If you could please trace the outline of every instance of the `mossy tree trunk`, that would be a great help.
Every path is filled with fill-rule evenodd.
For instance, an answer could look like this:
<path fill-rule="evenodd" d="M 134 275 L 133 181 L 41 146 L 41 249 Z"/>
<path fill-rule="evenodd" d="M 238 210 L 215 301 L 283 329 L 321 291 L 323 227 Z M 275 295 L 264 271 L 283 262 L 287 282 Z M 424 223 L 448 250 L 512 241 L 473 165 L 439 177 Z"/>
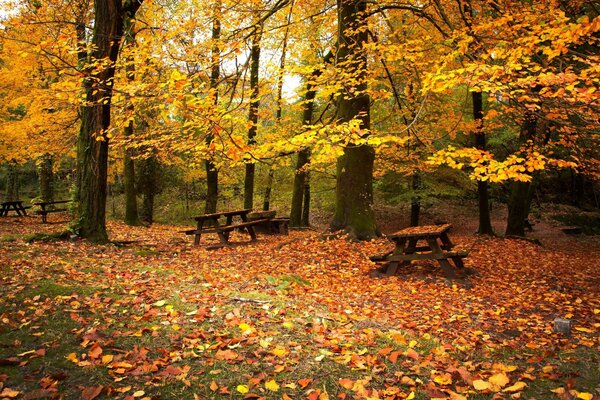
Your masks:
<path fill-rule="evenodd" d="M 306 177 L 304 183 L 304 195 L 302 211 L 302 216 L 301 225 L 305 227 L 310 226 L 310 207 L 311 193 L 310 178 L 310 174 L 307 170 Z"/>
<path fill-rule="evenodd" d="M 54 185 L 53 162 L 53 156 L 49 154 L 45 154 L 39 159 L 38 169 L 38 173 L 40 189 L 40 197 L 43 202 L 52 202 L 54 199 Z"/>
<path fill-rule="evenodd" d="M 258 124 L 258 117 L 260 101 L 259 92 L 259 72 L 262 30 L 262 25 L 258 25 L 253 36 L 250 57 L 250 87 L 251 91 L 249 113 L 248 119 L 250 126 L 248 133 L 247 143 L 251 146 L 256 143 L 256 139 Z M 244 187 L 244 208 L 249 209 L 253 208 L 254 187 L 255 177 L 255 165 L 252 161 L 246 164 Z"/>
<path fill-rule="evenodd" d="M 477 183 L 478 201 L 479 221 L 478 234 L 493 235 L 495 234 L 491 223 L 491 218 L 489 196 L 488 181 L 483 181 L 479 180 Z M 473 117 L 476 124 L 475 138 L 474 140 L 476 148 L 480 150 L 486 150 L 486 135 L 483 126 L 483 96 L 481 92 L 472 92 L 473 112 Z"/>
<path fill-rule="evenodd" d="M 138 211 L 135 171 L 135 164 L 133 159 L 134 153 L 132 148 L 126 145 L 123 158 L 124 191 L 125 197 L 125 215 L 124 222 L 131 226 L 137 226 L 141 224 Z M 127 19 L 125 22 L 125 46 L 135 46 L 135 24 L 133 20 Z M 135 80 L 135 66 L 131 58 L 127 63 L 126 68 L 126 77 L 131 82 Z M 134 120 L 130 119 L 124 129 L 124 138 L 131 139 L 134 133 Z M 128 112 L 133 114 L 135 111 L 131 102 L 127 107 Z"/>
<path fill-rule="evenodd" d="M 309 149 L 303 149 L 298 152 L 295 170 L 290 215 L 290 226 L 295 227 L 303 226 L 302 218 L 303 208 L 303 201 L 305 188 L 305 184 L 307 180 L 307 172 L 304 168 L 308 162 L 310 153 Z M 306 103 L 304 107 L 308 107 Z"/>
<path fill-rule="evenodd" d="M 213 104 L 216 106 L 219 100 L 218 91 L 218 84 L 220 76 L 220 72 L 221 60 L 219 42 L 221 35 L 221 0 L 216 0 L 214 4 L 212 34 L 213 45 L 211 51 L 211 64 L 210 87 L 213 98 Z M 205 206 L 205 213 L 213 213 L 217 211 L 218 197 L 218 169 L 212 158 L 208 158 L 205 162 L 205 168 L 207 179 L 207 192 Z M 209 147 L 215 138 L 213 131 L 216 127 L 212 126 L 206 138 L 206 143 Z"/>
<path fill-rule="evenodd" d="M 370 239 L 378 235 L 373 208 L 373 170 L 375 154 L 373 147 L 364 145 L 359 146 L 349 146 L 344 149 L 344 154 L 338 159 L 336 173 L 337 180 L 335 212 L 331 226 L 331 230 L 343 230 L 349 233 L 351 237 L 361 240 Z M 356 83 L 339 96 L 338 109 L 338 119 L 340 123 L 348 122 L 356 118 L 360 120 L 361 129 L 368 130 L 370 126 L 370 97 L 365 92 L 367 88 L 366 79 L 367 58 L 362 48 L 368 39 L 368 31 L 360 28 L 365 26 L 364 15 L 366 8 L 366 2 L 359 0 L 338 0 L 338 42 L 337 67 L 352 75 Z"/>
<path fill-rule="evenodd" d="M 95 242 L 106 242 L 108 238 L 106 227 L 107 173 L 109 142 L 107 134 L 110 124 L 110 115 L 116 62 L 123 33 L 125 20 L 133 18 L 142 0 L 131 0 L 123 2 L 119 0 L 94 0 L 94 25 L 91 44 L 93 49 L 84 71 L 86 76 L 83 84 L 85 103 L 81 108 L 81 126 L 78 138 L 77 158 L 78 162 L 78 180 L 76 193 L 78 204 L 75 228 L 80 236 Z M 102 60 L 109 60 L 108 66 L 98 63 Z"/>
<path fill-rule="evenodd" d="M 507 225 L 505 235 L 525 237 L 525 221 L 528 217 L 529 210 L 531 202 L 532 191 L 533 185 L 529 182 L 514 181 L 511 185 L 511 192 L 509 197 Z M 521 145 L 525 145 L 534 138 L 537 128 L 538 119 L 533 113 L 527 112 L 524 117 L 519 137 L 519 141 Z"/>

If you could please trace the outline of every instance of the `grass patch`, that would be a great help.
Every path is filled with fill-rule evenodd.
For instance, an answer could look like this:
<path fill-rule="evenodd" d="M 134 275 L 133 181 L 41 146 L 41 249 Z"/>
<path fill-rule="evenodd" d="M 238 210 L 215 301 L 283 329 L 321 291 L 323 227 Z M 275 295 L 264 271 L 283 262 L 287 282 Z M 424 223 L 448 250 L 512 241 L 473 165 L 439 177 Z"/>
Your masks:
<path fill-rule="evenodd" d="M 69 239 L 70 234 L 67 230 L 63 232 L 49 233 L 35 233 L 27 235 L 23 238 L 25 242 L 30 244 L 36 242 L 52 242 L 61 241 Z"/>
<path fill-rule="evenodd" d="M 559 222 L 567 226 L 576 226 L 581 227 L 584 234 L 589 235 L 600 235 L 600 215 L 593 213 L 571 213 L 567 214 L 554 215 L 556 216 L 552 217 Z"/>

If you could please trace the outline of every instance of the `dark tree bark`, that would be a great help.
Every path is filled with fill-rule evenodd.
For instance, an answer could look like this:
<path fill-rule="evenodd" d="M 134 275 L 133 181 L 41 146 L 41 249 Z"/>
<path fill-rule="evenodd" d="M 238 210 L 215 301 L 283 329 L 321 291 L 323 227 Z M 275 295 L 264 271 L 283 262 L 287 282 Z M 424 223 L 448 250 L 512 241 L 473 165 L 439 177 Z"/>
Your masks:
<path fill-rule="evenodd" d="M 54 201 L 54 184 L 53 163 L 53 159 L 52 155 L 48 154 L 44 154 L 39 160 L 38 169 L 38 173 L 40 189 L 40 197 L 43 202 L 50 202 Z"/>
<path fill-rule="evenodd" d="M 489 199 L 488 181 L 483 181 L 479 180 L 477 183 L 478 197 L 479 223 L 478 234 L 495 235 L 491 222 Z M 475 142 L 475 147 L 480 150 L 486 150 L 486 135 L 483 129 L 483 97 L 481 92 L 472 92 L 473 110 L 473 117 L 476 123 Z"/>
<path fill-rule="evenodd" d="M 267 179 L 267 183 L 265 189 L 263 205 L 263 211 L 268 211 L 270 208 L 270 202 L 273 182 L 274 180 L 274 176 L 275 170 L 272 166 L 269 170 L 269 171 Z"/>
<path fill-rule="evenodd" d="M 16 162 L 9 162 L 7 167 L 7 171 L 5 201 L 19 201 L 19 181 L 18 168 Z"/>
<path fill-rule="evenodd" d="M 261 49 L 260 45 L 262 34 L 262 26 L 259 26 L 253 37 L 250 58 L 250 90 L 251 88 L 249 115 L 248 119 L 250 124 L 247 144 L 252 145 L 256 143 L 256 139 L 258 123 L 258 114 L 260 101 L 259 94 L 259 76 L 260 54 Z M 255 163 L 247 163 L 246 166 L 244 186 L 244 208 L 249 209 L 253 208 L 254 187 L 255 175 Z"/>
<path fill-rule="evenodd" d="M 218 84 L 220 76 L 220 66 L 221 62 L 219 42 L 221 35 L 221 4 L 220 0 L 216 0 L 214 5 L 212 35 L 213 44 L 211 52 L 211 65 L 210 88 L 213 95 L 213 104 L 217 105 L 219 100 L 218 93 Z M 205 205 L 205 213 L 213 213 L 217 211 L 218 197 L 218 170 L 213 160 L 210 158 L 205 161 L 205 167 L 207 179 L 207 193 Z M 214 132 L 210 131 L 205 140 L 209 147 L 215 138 Z M 215 129 L 215 126 L 209 129 Z"/>
<path fill-rule="evenodd" d="M 308 149 L 303 149 L 298 153 L 295 171 L 290 216 L 290 226 L 295 227 L 304 226 L 302 221 L 303 205 L 303 198 L 308 174 L 304 167 L 309 162 L 310 150 Z M 309 103 L 305 103 L 305 116 L 306 114 L 306 108 Z M 310 103 L 312 109 L 312 100 Z"/>
<path fill-rule="evenodd" d="M 147 158 L 139 160 L 138 165 L 138 191 L 142 196 L 142 201 L 140 213 L 140 217 L 143 222 L 149 225 L 153 223 L 154 200 L 159 191 L 158 179 L 160 166 L 159 165 L 156 155 L 152 154 Z"/>
<path fill-rule="evenodd" d="M 302 213 L 302 218 L 301 225 L 305 227 L 310 226 L 310 202 L 311 196 L 310 177 L 310 173 L 306 171 L 306 177 L 304 185 L 304 195 Z"/>
<path fill-rule="evenodd" d="M 373 170 L 375 154 L 373 147 L 364 145 L 346 147 L 342 156 L 338 159 L 336 173 L 337 179 L 335 212 L 331 226 L 331 230 L 343 230 L 349 233 L 351 237 L 361 240 L 370 239 L 378 235 L 373 208 Z M 358 81 L 339 96 L 338 111 L 339 123 L 348 122 L 356 118 L 360 120 L 362 129 L 368 130 L 370 126 L 370 98 L 365 92 L 367 88 L 365 77 L 367 65 L 367 58 L 361 47 L 368 41 L 368 32 L 364 29 L 358 29 L 365 26 L 363 18 L 366 7 L 366 2 L 359 0 L 338 0 L 338 43 L 337 66 L 353 76 Z"/>
<path fill-rule="evenodd" d="M 141 224 L 138 212 L 135 172 L 135 164 L 133 158 L 133 150 L 127 145 L 124 151 L 123 167 L 125 203 L 125 217 L 124 222 L 131 226 L 137 226 Z M 135 46 L 135 24 L 133 20 L 127 19 L 125 22 L 125 44 L 128 46 Z M 126 77 L 131 82 L 135 80 L 135 67 L 131 58 L 127 63 L 126 68 Z M 124 129 L 124 135 L 126 139 L 132 138 L 134 131 L 134 121 L 130 119 Z M 127 107 L 128 111 L 134 113 L 133 105 L 129 104 Z"/>
<path fill-rule="evenodd" d="M 421 205 L 421 200 L 416 191 L 421 188 L 421 178 L 418 171 L 412 175 L 412 189 L 415 193 L 411 199 L 411 203 L 410 226 L 418 226 L 419 224 L 420 213 Z"/>
<path fill-rule="evenodd" d="M 511 191 L 509 199 L 507 225 L 505 235 L 525 237 L 525 221 L 528 217 L 531 195 L 530 189 L 533 187 L 530 182 L 514 181 L 511 185 Z M 534 138 L 537 127 L 537 118 L 532 112 L 526 112 L 519 136 L 519 142 L 523 145 Z"/>
<path fill-rule="evenodd" d="M 91 43 L 93 47 L 89 61 L 85 68 L 86 77 L 84 81 L 85 103 L 81 109 L 81 126 L 78 138 L 78 180 L 76 194 L 78 205 L 75 228 L 80 236 L 96 242 L 107 242 L 106 224 L 107 173 L 109 142 L 107 131 L 110 126 L 110 114 L 113 89 L 113 81 L 125 20 L 133 18 L 142 0 L 131 0 L 123 2 L 119 0 L 94 0 L 94 26 Z M 108 66 L 99 66 L 93 64 L 102 60 L 110 61 Z"/>

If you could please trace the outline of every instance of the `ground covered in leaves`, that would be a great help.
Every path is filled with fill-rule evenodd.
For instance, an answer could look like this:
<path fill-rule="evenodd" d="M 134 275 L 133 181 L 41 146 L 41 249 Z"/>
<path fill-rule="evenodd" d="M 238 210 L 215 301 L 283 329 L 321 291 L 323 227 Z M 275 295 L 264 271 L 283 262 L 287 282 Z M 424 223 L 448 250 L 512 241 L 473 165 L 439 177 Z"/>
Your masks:
<path fill-rule="evenodd" d="M 464 263 L 478 272 L 470 278 L 471 289 L 446 281 L 435 264 L 423 261 L 402 270 L 397 277 L 376 278 L 371 272 L 377 267 L 367 258 L 392 247 L 384 238 L 366 244 L 327 238 L 313 231 L 291 232 L 289 236 L 260 236 L 260 242 L 211 251 L 194 247 L 179 227 L 157 225 L 150 228 L 131 228 L 117 222 L 110 223 L 111 244 L 99 246 L 80 241 L 51 241 L 39 234 L 61 231 L 63 223 L 41 224 L 38 217 L 14 218 L 0 218 L 0 398 L 38 399 L 43 398 L 205 399 L 209 398 L 326 399 L 343 398 L 398 399 L 485 399 L 534 398 L 589 399 L 600 396 L 598 340 L 600 242 L 593 236 L 568 237 L 551 226 L 535 226 L 543 246 L 523 240 L 476 237 L 468 225 L 459 225 L 450 235 L 458 247 L 472 250 Z M 570 337 L 552 332 L 555 317 L 574 321 Z M 234 242 L 247 240 L 242 234 L 234 234 Z"/>

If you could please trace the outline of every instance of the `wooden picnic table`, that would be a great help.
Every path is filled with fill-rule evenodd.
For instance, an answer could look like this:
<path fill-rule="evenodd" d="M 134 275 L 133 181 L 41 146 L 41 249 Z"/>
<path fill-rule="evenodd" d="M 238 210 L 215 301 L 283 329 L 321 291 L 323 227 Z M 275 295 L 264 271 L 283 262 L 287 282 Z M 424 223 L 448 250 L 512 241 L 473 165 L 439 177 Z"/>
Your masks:
<path fill-rule="evenodd" d="M 39 206 L 40 210 L 35 211 L 35 213 L 41 215 L 42 219 L 42 223 L 47 223 L 47 214 L 57 212 L 65 212 L 69 210 L 66 208 L 54 208 L 53 206 L 57 204 L 64 204 L 72 202 L 72 200 L 56 200 L 58 201 L 38 202 L 34 203 L 34 205 Z"/>
<path fill-rule="evenodd" d="M 190 235 L 194 234 L 194 245 L 199 246 L 202 234 L 207 233 L 217 233 L 220 240 L 220 247 L 230 245 L 229 240 L 230 233 L 235 229 L 241 229 L 246 231 L 250 236 L 252 241 L 256 241 L 257 237 L 254 226 L 269 220 L 263 219 L 249 221 L 247 217 L 252 210 L 250 209 L 241 209 L 243 210 L 226 211 L 201 215 L 193 218 L 197 223 L 196 229 L 188 230 L 184 232 Z M 234 217 L 238 217 L 242 221 L 234 223 Z M 223 216 L 226 220 L 224 224 L 219 223 Z"/>
<path fill-rule="evenodd" d="M 0 216 L 7 216 L 10 211 L 15 212 L 19 216 L 26 216 L 27 214 L 26 209 L 30 208 L 30 206 L 23 206 L 23 201 L 8 201 L 0 203 Z"/>
<path fill-rule="evenodd" d="M 388 276 L 393 276 L 400 265 L 407 265 L 414 260 L 437 260 L 445 274 L 447 278 L 451 279 L 455 278 L 455 269 L 461 269 L 465 267 L 462 258 L 467 256 L 469 252 L 463 251 L 453 251 L 454 245 L 447 234 L 451 227 L 450 224 L 439 225 L 419 226 L 405 228 L 388 236 L 395 244 L 395 249 L 384 255 L 372 257 L 373 261 L 387 261 L 385 272 Z"/>

